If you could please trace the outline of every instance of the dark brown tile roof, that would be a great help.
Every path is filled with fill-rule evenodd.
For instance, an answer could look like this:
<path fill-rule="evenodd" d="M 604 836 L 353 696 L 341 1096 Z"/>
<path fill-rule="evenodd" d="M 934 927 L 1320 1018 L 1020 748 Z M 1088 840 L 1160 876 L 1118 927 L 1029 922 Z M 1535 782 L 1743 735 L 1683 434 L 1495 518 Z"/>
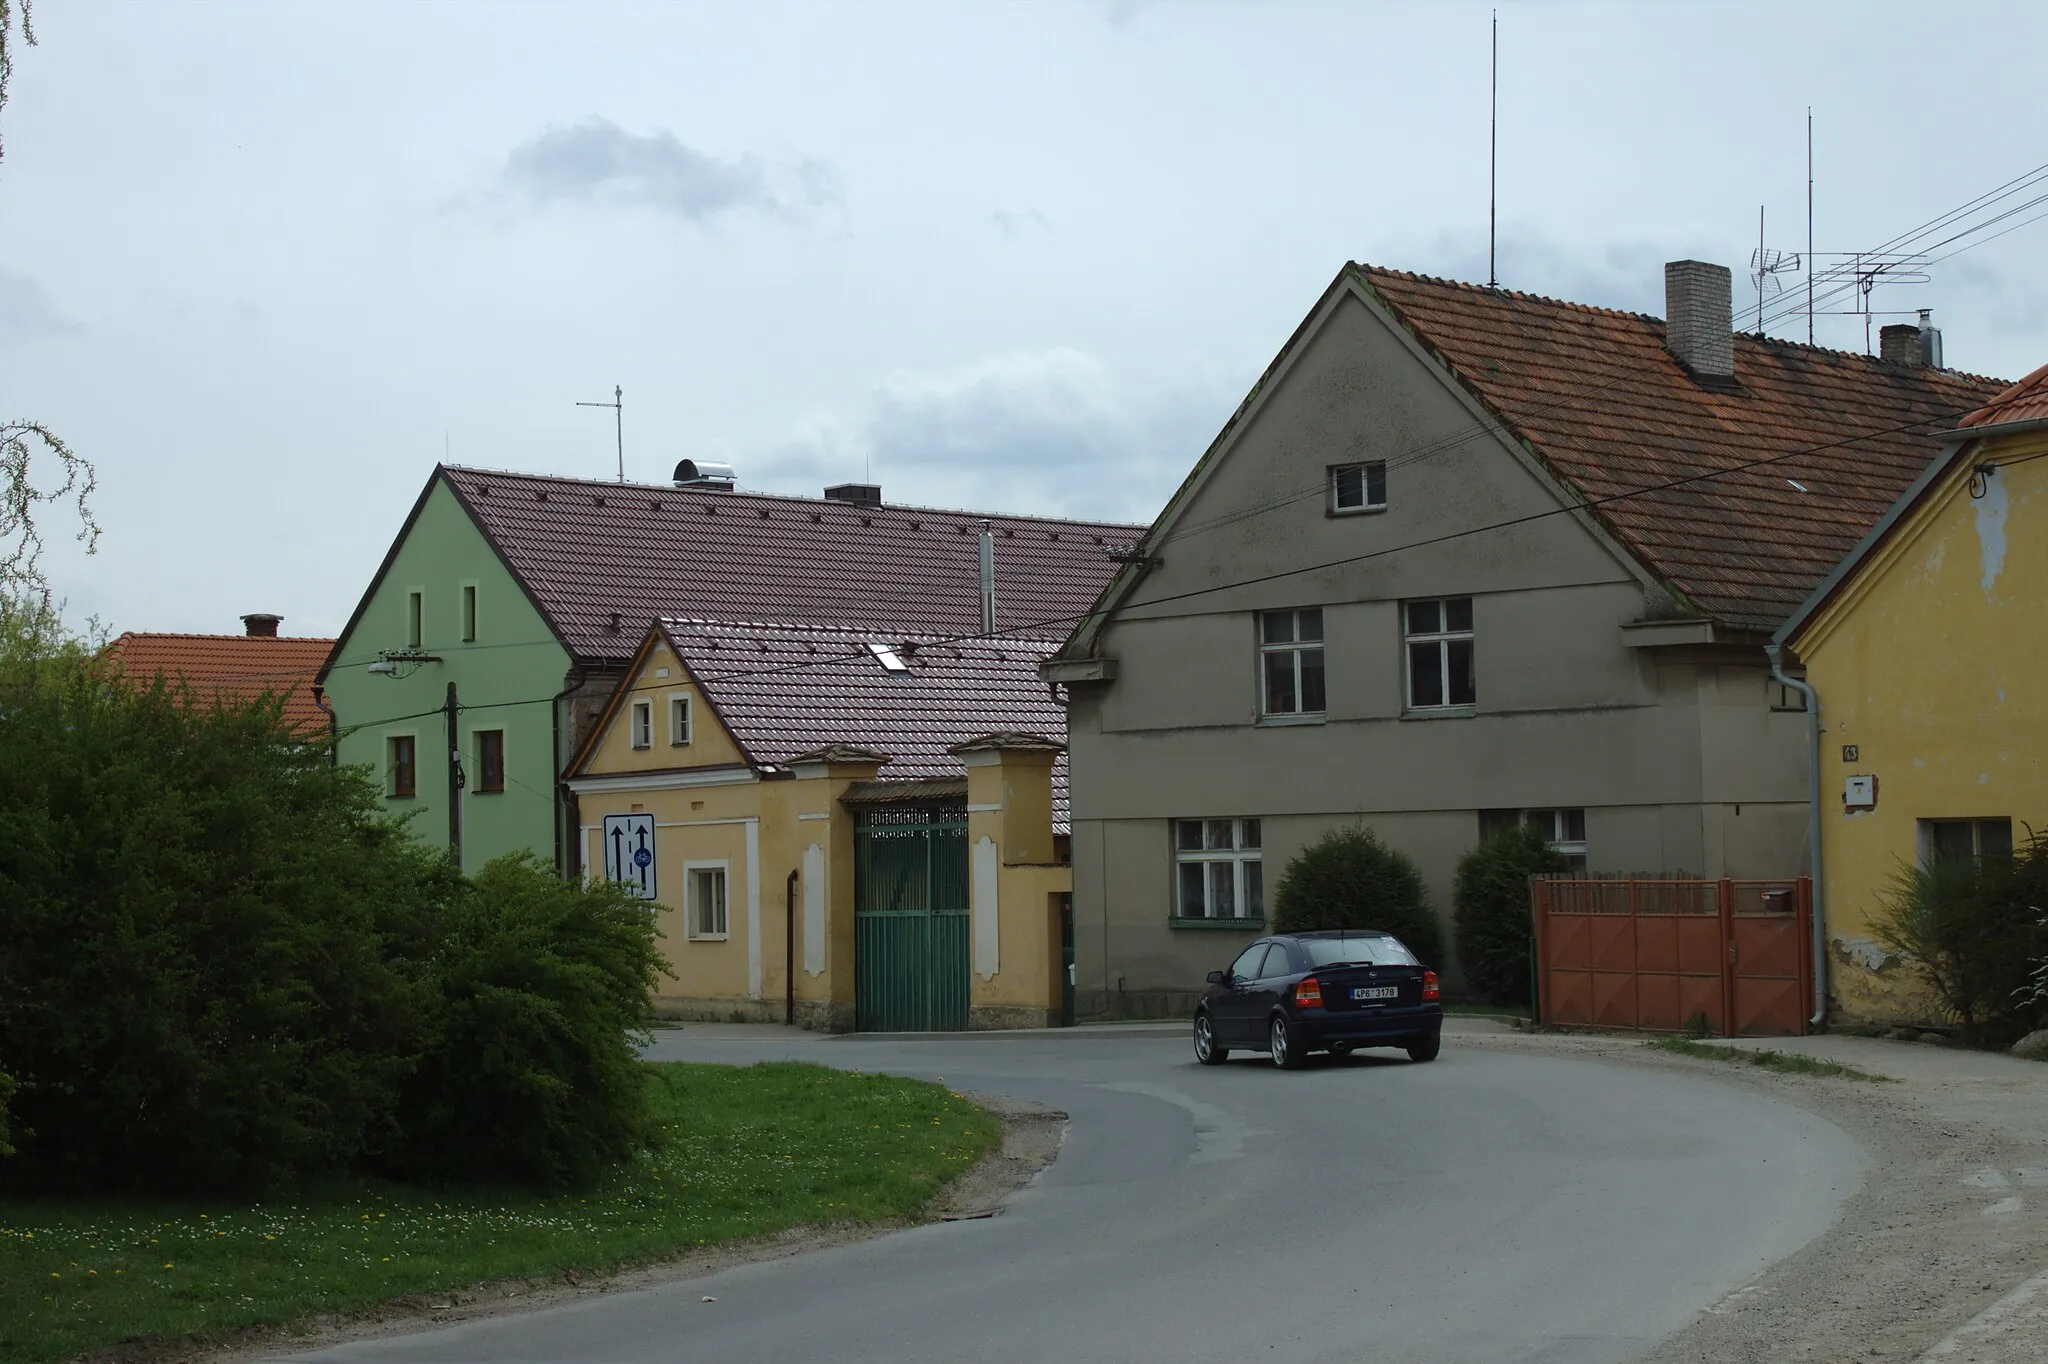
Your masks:
<path fill-rule="evenodd" d="M 184 680 L 202 698 L 221 696 L 250 699 L 266 691 L 285 694 L 284 720 L 296 730 L 310 734 L 330 729 L 329 717 L 313 702 L 313 682 L 334 642 L 330 639 L 128 632 L 109 644 L 106 656 L 118 660 L 125 676 L 139 680 L 161 675 L 170 681 Z"/>
<path fill-rule="evenodd" d="M 1971 413 L 1958 424 L 1961 428 L 1990 426 L 2048 418 L 2048 365 L 2044 365 L 1999 393 L 1983 407 Z"/>
<path fill-rule="evenodd" d="M 1736 389 L 1721 392 L 1698 384 L 1665 348 L 1663 320 L 1365 266 L 1352 267 L 1414 334 L 1562 480 L 1596 504 L 1592 512 L 1654 572 L 1701 612 L 1735 626 L 1769 629 L 1784 619 L 1940 452 L 1942 433 L 2004 386 L 2001 381 L 1746 335 L 1735 336 Z M 1808 449 L 1765 466 L 1614 501 L 1599 500 Z"/>
<path fill-rule="evenodd" d="M 721 720 L 756 763 L 784 765 L 826 746 L 840 743 L 893 756 L 879 773 L 884 779 L 958 777 L 963 766 L 950 747 L 995 732 L 1023 732 L 1065 743 L 1067 717 L 1037 674 L 1038 665 L 1058 647 L 1056 639 L 951 641 L 931 635 L 886 634 L 875 631 L 669 620 L 659 625 L 670 646 L 696 678 Z M 1065 755 L 1055 761 L 1055 820 L 1065 829 Z M 888 671 L 867 646 L 872 643 L 893 648 L 909 666 L 902 672 Z"/>
<path fill-rule="evenodd" d="M 873 506 L 754 493 L 579 480 L 447 466 L 442 472 L 579 661 L 622 663 L 631 657 L 651 620 L 667 614 L 718 620 L 765 620 L 830 627 L 859 626 L 931 636 L 976 634 L 981 629 L 978 530 L 983 519 L 995 530 L 997 627 L 1022 637 L 1061 640 L 1118 567 L 1109 552 L 1135 544 L 1144 527 L 885 505 Z"/>

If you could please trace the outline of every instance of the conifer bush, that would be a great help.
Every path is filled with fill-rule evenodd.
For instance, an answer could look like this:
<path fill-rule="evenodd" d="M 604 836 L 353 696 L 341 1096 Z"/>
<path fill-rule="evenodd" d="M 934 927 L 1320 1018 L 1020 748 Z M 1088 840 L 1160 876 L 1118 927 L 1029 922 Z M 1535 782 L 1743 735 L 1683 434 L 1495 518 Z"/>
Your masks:
<path fill-rule="evenodd" d="M 1533 875 L 1562 875 L 1570 871 L 1570 862 L 1547 843 L 1538 830 L 1519 824 L 1495 832 L 1463 856 L 1456 871 L 1453 890 L 1454 927 L 1460 962 L 1468 986 L 1496 1004 L 1526 1006 L 1530 1003 L 1530 978 L 1533 929 L 1529 879 Z"/>
<path fill-rule="evenodd" d="M 1274 895 L 1273 926 L 1279 933 L 1327 929 L 1375 929 L 1392 933 L 1429 967 L 1443 966 L 1443 936 L 1419 869 L 1409 856 L 1387 845 L 1374 831 L 1361 825 L 1334 828 L 1299 853 L 1286 867 Z"/>

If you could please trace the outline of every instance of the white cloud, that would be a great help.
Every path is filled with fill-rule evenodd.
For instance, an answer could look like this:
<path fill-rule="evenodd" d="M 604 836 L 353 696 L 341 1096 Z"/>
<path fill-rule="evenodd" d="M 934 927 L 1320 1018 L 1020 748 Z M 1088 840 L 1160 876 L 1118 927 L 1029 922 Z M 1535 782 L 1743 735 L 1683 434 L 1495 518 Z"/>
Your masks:
<path fill-rule="evenodd" d="M 1149 521 L 1228 415 L 1230 398 L 1189 385 L 1125 384 L 1099 357 L 1075 348 L 1057 347 L 993 356 L 957 369 L 933 373 L 897 372 L 883 382 L 858 416 L 828 415 L 814 418 L 776 452 L 758 461 L 759 471 L 774 480 L 859 478 L 869 466 L 889 500 L 1017 512 Z"/>
<path fill-rule="evenodd" d="M 77 331 L 77 325 L 64 316 L 50 293 L 34 278 L 0 269 L 0 349 Z"/>
<path fill-rule="evenodd" d="M 563 200 L 625 203 L 700 222 L 731 210 L 752 209 L 797 217 L 842 201 L 838 173 L 826 162 L 811 160 L 773 166 L 750 154 L 726 161 L 691 148 L 663 128 L 644 135 L 632 133 L 594 115 L 576 124 L 554 127 L 515 148 L 507 159 L 502 176 L 507 189 L 536 205 Z"/>

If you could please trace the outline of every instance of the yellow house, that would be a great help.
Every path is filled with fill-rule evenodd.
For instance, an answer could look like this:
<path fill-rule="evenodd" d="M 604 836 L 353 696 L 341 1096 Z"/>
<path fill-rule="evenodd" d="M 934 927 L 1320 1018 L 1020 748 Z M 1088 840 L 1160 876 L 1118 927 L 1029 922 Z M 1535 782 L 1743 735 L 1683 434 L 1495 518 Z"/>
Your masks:
<path fill-rule="evenodd" d="M 1870 926 L 1890 882 L 1902 867 L 1938 854 L 1998 854 L 2035 831 L 2048 832 L 2048 776 L 2042 752 L 2048 732 L 2048 583 L 2048 365 L 1963 419 L 1942 454 L 1779 631 L 1776 639 L 1798 655 L 1819 701 L 1816 746 L 1821 890 L 1833 1013 L 1848 1022 L 1931 1021 L 1939 1010 L 1912 970 L 1877 943 Z"/>
<path fill-rule="evenodd" d="M 668 620 L 655 622 L 569 772 L 588 874 L 624 881 L 653 902 L 672 979 L 663 981 L 655 1006 L 664 1017 L 790 1021 L 823 1031 L 1051 1027 L 1071 1021 L 1070 868 L 1065 857 L 1064 714 L 1035 674 L 1052 641 L 922 639 L 796 626 Z"/>

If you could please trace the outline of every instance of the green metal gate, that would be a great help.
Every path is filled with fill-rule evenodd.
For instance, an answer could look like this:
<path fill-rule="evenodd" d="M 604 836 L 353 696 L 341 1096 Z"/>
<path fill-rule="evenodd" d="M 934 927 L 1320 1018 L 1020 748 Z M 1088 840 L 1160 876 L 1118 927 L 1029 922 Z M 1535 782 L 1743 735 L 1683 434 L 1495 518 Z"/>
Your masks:
<path fill-rule="evenodd" d="M 967 1028 L 970 968 L 969 863 L 966 811 L 960 806 L 878 806 L 857 810 L 855 830 L 856 1028 L 867 1031 L 953 1031 Z"/>

